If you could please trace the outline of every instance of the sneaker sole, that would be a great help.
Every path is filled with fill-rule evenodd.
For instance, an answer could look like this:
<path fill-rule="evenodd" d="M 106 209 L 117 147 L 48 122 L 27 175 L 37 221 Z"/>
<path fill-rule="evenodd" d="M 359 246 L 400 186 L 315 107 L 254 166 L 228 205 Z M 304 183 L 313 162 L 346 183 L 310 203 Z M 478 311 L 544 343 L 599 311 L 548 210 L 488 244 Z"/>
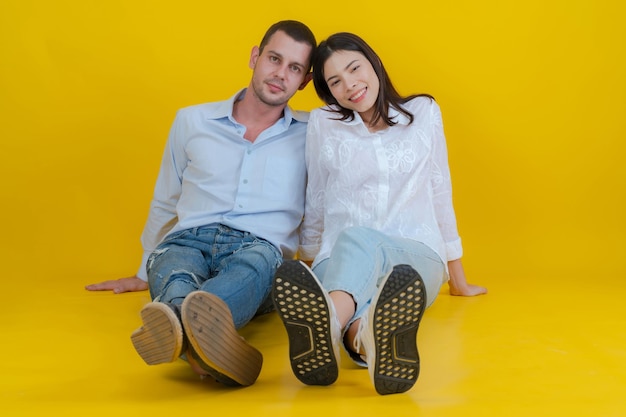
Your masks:
<path fill-rule="evenodd" d="M 240 336 L 234 326 L 231 312 L 223 300 L 212 294 L 202 291 L 195 291 L 188 295 L 182 305 L 182 321 L 189 342 L 193 349 L 194 358 L 200 362 L 201 367 L 205 370 L 219 382 L 229 386 L 248 386 L 253 384 L 260 373 L 263 361 L 262 353 L 250 345 Z"/>
<path fill-rule="evenodd" d="M 272 298 L 277 311 L 286 329 L 289 342 L 289 354 L 293 373 L 303 383 L 309 385 L 329 385 L 335 382 L 338 376 L 338 362 L 334 350 L 331 336 L 329 304 L 318 280 L 306 265 L 298 261 L 287 261 L 280 266 L 275 276 L 272 292 Z"/>
<path fill-rule="evenodd" d="M 420 362 L 417 344 L 417 332 L 426 305 L 424 284 L 421 277 L 414 269 L 407 265 L 397 265 L 393 270 L 373 304 L 374 308 L 370 314 L 373 333 L 375 341 L 376 358 L 372 375 L 375 388 L 378 393 L 382 395 L 405 392 L 413 386 L 418 378 L 420 370 Z"/>
<path fill-rule="evenodd" d="M 148 365 L 153 365 L 172 362 L 178 359 L 181 354 L 183 342 L 183 333 L 182 326 L 175 312 L 164 303 L 153 302 L 146 305 L 140 312 L 143 324 L 140 328 L 134 331 L 131 336 L 131 340 L 136 351 Z"/>

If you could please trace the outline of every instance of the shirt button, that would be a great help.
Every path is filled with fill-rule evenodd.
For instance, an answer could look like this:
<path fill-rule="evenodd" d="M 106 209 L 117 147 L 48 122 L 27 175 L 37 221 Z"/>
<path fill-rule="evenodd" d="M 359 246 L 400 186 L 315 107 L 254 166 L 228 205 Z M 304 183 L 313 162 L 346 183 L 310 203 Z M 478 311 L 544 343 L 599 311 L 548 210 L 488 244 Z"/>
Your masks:
<path fill-rule="evenodd" d="M 248 182 L 247 178 L 246 180 L 245 178 L 243 181 L 244 184 L 247 184 Z"/>

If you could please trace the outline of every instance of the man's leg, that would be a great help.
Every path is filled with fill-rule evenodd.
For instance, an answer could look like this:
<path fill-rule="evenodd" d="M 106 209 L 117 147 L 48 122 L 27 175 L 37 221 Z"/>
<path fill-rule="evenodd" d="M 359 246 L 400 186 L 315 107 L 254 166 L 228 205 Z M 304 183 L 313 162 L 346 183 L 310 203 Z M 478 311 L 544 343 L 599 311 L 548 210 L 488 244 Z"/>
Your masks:
<path fill-rule="evenodd" d="M 188 231 L 183 231 L 168 237 L 154 252 L 149 259 L 147 266 L 149 287 L 151 295 L 154 301 L 146 305 L 141 311 L 143 325 L 131 335 L 131 340 L 137 352 L 147 364 L 151 365 L 172 362 L 178 359 L 188 349 L 182 326 L 180 307 L 185 297 L 191 292 L 198 289 L 201 280 L 206 278 L 208 268 L 201 249 L 202 243 L 196 240 L 194 234 Z"/>
<path fill-rule="evenodd" d="M 235 327 L 239 329 L 248 323 L 256 314 L 268 298 L 275 272 L 282 262 L 282 257 L 279 251 L 268 242 L 248 233 L 228 229 L 218 234 L 215 246 L 216 255 L 213 260 L 214 270 L 212 276 L 207 280 L 203 282 L 199 289 L 216 295 L 223 300 L 231 311 Z"/>
<path fill-rule="evenodd" d="M 209 278 L 200 285 L 200 290 L 189 294 L 182 305 L 182 314 L 183 326 L 192 351 L 192 356 L 207 373 L 223 384 L 231 386 L 248 386 L 255 382 L 260 372 L 263 360 L 262 354 L 242 338 L 236 331 L 252 319 L 268 296 L 273 276 L 282 259 L 279 251 L 269 243 L 249 233 L 233 230 L 225 226 L 219 226 L 212 245 L 210 260 L 213 269 Z"/>

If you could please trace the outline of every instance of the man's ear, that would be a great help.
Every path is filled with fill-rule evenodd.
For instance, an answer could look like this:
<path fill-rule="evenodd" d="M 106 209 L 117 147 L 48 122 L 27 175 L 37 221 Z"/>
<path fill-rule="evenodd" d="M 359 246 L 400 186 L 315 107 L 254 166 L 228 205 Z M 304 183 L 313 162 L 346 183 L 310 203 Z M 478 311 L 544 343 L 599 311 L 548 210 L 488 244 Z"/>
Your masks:
<path fill-rule="evenodd" d="M 312 73 L 310 72 L 306 74 L 306 75 L 303 82 L 300 84 L 299 89 L 299 90 L 303 90 L 306 86 L 312 79 Z"/>
<path fill-rule="evenodd" d="M 258 46 L 254 46 L 251 51 L 249 63 L 249 67 L 250 69 L 254 69 L 256 65 L 256 62 L 260 54 L 260 50 Z"/>

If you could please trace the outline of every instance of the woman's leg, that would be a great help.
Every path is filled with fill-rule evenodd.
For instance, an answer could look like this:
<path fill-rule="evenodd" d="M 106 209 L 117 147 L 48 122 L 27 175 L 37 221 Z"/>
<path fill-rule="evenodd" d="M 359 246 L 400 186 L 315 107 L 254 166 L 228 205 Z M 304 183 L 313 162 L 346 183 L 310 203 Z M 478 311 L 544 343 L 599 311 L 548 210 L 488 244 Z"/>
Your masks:
<path fill-rule="evenodd" d="M 382 280 L 391 273 L 394 266 L 402 264 L 410 265 L 414 269 L 422 276 L 426 288 L 427 298 L 427 306 L 431 306 L 446 278 L 443 263 L 434 251 L 422 243 L 409 239 L 391 237 L 372 229 L 361 227 L 352 227 L 344 230 L 339 236 L 329 258 L 315 267 L 314 271 L 328 292 L 341 291 L 350 294 L 356 305 L 356 311 L 353 319 L 359 318 L 367 309 L 371 301 L 378 292 L 378 288 Z"/>

